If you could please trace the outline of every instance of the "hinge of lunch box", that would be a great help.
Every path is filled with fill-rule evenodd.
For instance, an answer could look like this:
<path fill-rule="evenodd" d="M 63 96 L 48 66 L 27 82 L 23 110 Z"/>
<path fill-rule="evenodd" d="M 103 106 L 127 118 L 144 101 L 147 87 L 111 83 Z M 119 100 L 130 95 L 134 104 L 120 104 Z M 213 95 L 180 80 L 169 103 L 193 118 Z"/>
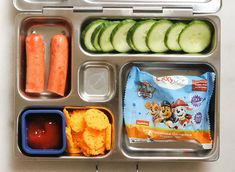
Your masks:
<path fill-rule="evenodd" d="M 103 11 L 103 7 L 97 7 L 99 6 L 95 7 L 85 7 L 87 6 L 79 7 L 78 6 L 73 8 L 73 12 L 102 12 Z"/>
<path fill-rule="evenodd" d="M 73 11 L 76 12 L 89 12 L 100 13 L 100 12 L 104 14 L 105 15 L 119 15 L 120 13 L 120 12 L 124 15 L 128 15 L 132 13 L 133 12 L 133 8 L 131 7 L 74 7 Z"/>
<path fill-rule="evenodd" d="M 73 11 L 76 12 L 95 12 L 93 13 L 102 12 L 104 14 L 111 15 L 120 14 L 120 10 L 122 13 L 122 14 L 126 14 L 126 15 L 133 12 L 133 9 L 129 7 L 74 7 Z"/>
<path fill-rule="evenodd" d="M 144 6 L 146 7 L 140 6 L 134 6 L 133 9 L 133 13 L 162 13 L 162 7 L 156 7 Z"/>
<path fill-rule="evenodd" d="M 177 7 L 163 7 L 163 15 L 166 16 L 171 16 L 182 17 L 193 16 L 193 8 L 191 7 L 186 7 L 182 8 L 181 6 L 181 8 Z"/>
<path fill-rule="evenodd" d="M 61 13 L 65 12 L 69 12 L 67 11 L 72 12 L 73 12 L 73 6 L 63 6 L 65 7 L 61 6 L 58 7 L 54 6 L 44 6 L 42 9 L 43 14 L 49 14 L 53 15 L 54 12 L 58 13 L 59 12 L 63 12 Z"/>

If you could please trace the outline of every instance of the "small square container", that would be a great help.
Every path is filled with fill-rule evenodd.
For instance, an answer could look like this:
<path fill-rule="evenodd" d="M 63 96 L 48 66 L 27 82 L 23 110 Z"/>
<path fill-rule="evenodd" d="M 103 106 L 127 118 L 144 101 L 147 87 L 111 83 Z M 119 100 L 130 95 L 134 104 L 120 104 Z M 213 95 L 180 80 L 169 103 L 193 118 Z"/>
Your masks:
<path fill-rule="evenodd" d="M 91 61 L 83 64 L 80 69 L 78 73 L 79 78 L 78 79 L 78 93 L 81 97 L 84 100 L 88 102 L 105 102 L 111 99 L 113 96 L 115 92 L 116 79 L 115 78 L 115 71 L 114 67 L 110 64 L 105 62 L 101 62 Z"/>
<path fill-rule="evenodd" d="M 66 146 L 65 125 L 65 119 L 63 113 L 59 110 L 37 110 L 31 109 L 33 110 L 28 110 L 24 111 L 21 117 L 21 141 L 22 151 L 26 154 L 30 156 L 38 155 L 47 156 L 54 155 L 58 155 L 62 154 L 65 150 Z M 59 127 L 61 134 L 60 132 L 61 137 L 60 144 L 58 147 L 58 149 L 40 149 L 32 148 L 29 146 L 28 139 L 28 122 L 31 120 L 40 119 L 52 119 L 56 121 L 59 121 Z"/>

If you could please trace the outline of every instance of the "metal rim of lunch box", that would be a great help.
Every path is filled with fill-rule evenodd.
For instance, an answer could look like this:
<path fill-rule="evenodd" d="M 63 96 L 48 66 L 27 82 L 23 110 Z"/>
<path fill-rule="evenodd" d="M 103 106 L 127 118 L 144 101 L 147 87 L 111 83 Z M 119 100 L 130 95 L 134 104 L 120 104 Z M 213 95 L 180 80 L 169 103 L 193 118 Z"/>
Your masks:
<path fill-rule="evenodd" d="M 61 0 L 58 4 L 55 0 L 51 0 L 48 4 L 44 2 L 25 0 L 14 0 L 14 4 L 16 8 L 20 11 L 29 12 L 41 12 L 48 11 L 52 11 L 56 9 L 61 9 L 63 10 L 83 12 L 88 11 L 88 12 L 97 11 L 95 12 L 105 11 L 105 8 L 109 10 L 115 3 L 115 7 L 128 7 L 132 8 L 133 12 L 142 12 L 140 13 L 157 12 L 162 13 L 166 16 L 175 16 L 173 15 L 184 17 L 193 16 L 193 14 L 209 13 L 213 13 L 219 10 L 221 6 L 221 0 L 212 0 L 199 3 L 187 3 L 189 4 L 181 3 L 165 3 L 163 7 L 157 3 L 147 3 L 147 5 L 142 3 L 137 3 L 137 6 L 131 6 L 134 4 L 129 1 L 117 4 L 114 0 L 114 3 L 110 3 L 109 1 L 105 0 L 100 3 L 96 3 L 92 1 L 80 2 L 74 5 L 69 4 L 70 0 L 63 1 L 61 6 Z M 83 103 L 80 105 L 87 105 L 87 103 Z M 187 156 L 186 158 L 183 160 L 187 160 Z M 32 5 L 30 8 L 30 4 Z M 145 7 L 142 6 L 145 5 Z M 217 137 L 217 135 L 214 136 Z"/>
<path fill-rule="evenodd" d="M 82 11 L 102 10 L 102 8 L 127 8 L 129 7 L 135 10 L 145 11 L 146 12 L 151 11 L 160 12 L 169 9 L 169 12 L 173 10 L 181 11 L 186 10 L 190 10 L 194 13 L 215 13 L 219 11 L 222 5 L 222 0 L 206 0 L 200 1 L 194 0 L 189 2 L 185 1 L 173 2 L 161 1 L 155 0 L 157 1 L 150 0 L 146 1 L 124 0 L 103 0 L 97 2 L 93 0 L 84 1 L 86 0 L 79 0 L 75 2 L 71 0 L 60 1 L 56 0 L 45 1 L 33 0 L 13 0 L 14 5 L 17 10 L 22 11 L 38 12 L 43 10 L 43 8 L 67 8 L 75 10 Z"/>

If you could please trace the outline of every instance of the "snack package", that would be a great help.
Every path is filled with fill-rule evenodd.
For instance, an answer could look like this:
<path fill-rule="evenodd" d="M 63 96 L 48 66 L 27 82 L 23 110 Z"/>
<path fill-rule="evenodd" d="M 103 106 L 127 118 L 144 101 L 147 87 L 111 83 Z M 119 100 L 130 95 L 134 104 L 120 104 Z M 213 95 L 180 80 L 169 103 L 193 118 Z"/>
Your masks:
<path fill-rule="evenodd" d="M 182 76 L 178 75 L 172 76 L 155 77 L 149 73 L 145 72 L 134 66 L 130 71 L 126 85 L 124 101 L 124 119 L 127 132 L 130 143 L 142 142 L 165 141 L 193 141 L 198 143 L 205 149 L 212 149 L 212 141 L 210 131 L 209 116 L 208 114 L 211 96 L 212 96 L 214 89 L 215 74 L 212 72 L 207 72 L 200 76 Z"/>

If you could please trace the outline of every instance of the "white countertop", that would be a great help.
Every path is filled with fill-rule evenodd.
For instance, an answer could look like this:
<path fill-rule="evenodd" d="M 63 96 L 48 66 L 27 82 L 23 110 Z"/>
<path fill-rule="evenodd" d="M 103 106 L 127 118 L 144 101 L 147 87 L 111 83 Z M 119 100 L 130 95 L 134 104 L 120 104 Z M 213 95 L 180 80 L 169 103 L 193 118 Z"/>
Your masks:
<path fill-rule="evenodd" d="M 235 0 L 224 0 L 222 9 L 219 14 L 221 19 L 222 33 L 222 53 L 221 57 L 222 61 L 221 94 L 221 108 L 220 121 L 221 135 L 220 156 L 219 161 L 207 163 L 192 162 L 186 163 L 164 163 L 160 162 L 148 163 L 139 163 L 139 172 L 146 172 L 155 171 L 168 172 L 172 171 L 177 172 L 222 172 L 235 172 L 235 113 L 233 108 L 235 105 L 235 35 L 235 12 L 234 8 L 235 4 Z M 13 88 L 14 84 L 13 77 L 13 60 L 14 58 L 13 51 L 15 43 L 14 32 L 14 24 L 15 10 L 12 4 L 12 0 L 0 0 L 0 11 L 2 11 L 0 17 L 1 36 L 0 41 L 0 71 L 1 69 L 0 76 L 1 80 L 0 89 L 1 94 L 0 99 L 0 107 L 1 111 L 0 116 L 1 117 L 0 124 L 0 172 L 13 172 L 17 171 L 28 172 L 75 172 L 86 172 L 95 171 L 95 164 L 87 162 L 39 162 L 35 161 L 31 162 L 24 162 L 14 159 L 12 151 L 13 144 L 12 137 L 13 123 L 12 125 L 13 109 Z M 135 172 L 135 163 L 112 163 L 108 162 L 99 164 L 99 171 L 103 172 L 114 171 L 119 172 L 117 171 Z"/>

